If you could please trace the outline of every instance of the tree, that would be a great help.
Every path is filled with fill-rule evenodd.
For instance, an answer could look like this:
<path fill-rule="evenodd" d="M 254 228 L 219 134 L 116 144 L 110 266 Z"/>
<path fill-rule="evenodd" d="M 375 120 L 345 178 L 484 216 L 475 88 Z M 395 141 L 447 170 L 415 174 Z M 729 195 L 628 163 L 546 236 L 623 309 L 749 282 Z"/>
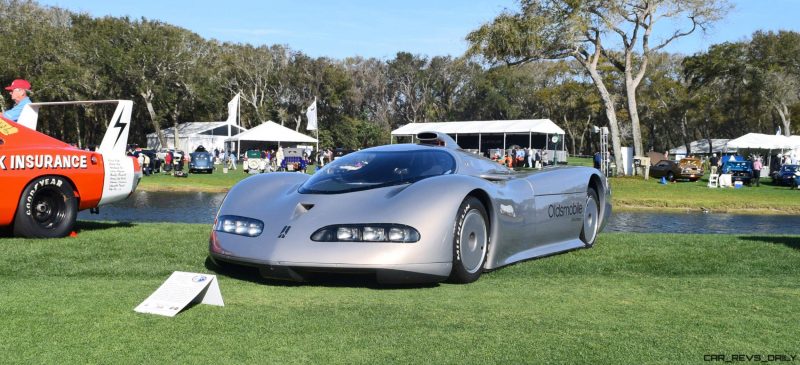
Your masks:
<path fill-rule="evenodd" d="M 395 96 L 393 97 L 396 114 L 399 119 L 393 126 L 403 123 L 429 122 L 425 110 L 430 100 L 430 90 L 433 86 L 433 80 L 427 71 L 428 65 L 428 58 L 404 52 L 399 52 L 395 59 L 388 62 L 390 87 Z"/>
<path fill-rule="evenodd" d="M 521 11 L 515 14 L 503 13 L 491 22 L 468 34 L 467 39 L 470 43 L 469 54 L 480 55 L 492 63 L 502 62 L 508 65 L 517 65 L 541 60 L 573 58 L 581 64 L 590 76 L 602 99 L 612 138 L 612 144 L 617 166 L 620 172 L 622 168 L 620 134 L 615 105 L 615 96 L 610 93 L 605 81 L 598 70 L 603 52 L 600 28 L 589 26 L 569 4 L 558 1 L 533 0 L 521 2 Z"/>
<path fill-rule="evenodd" d="M 785 136 L 791 136 L 791 106 L 800 100 L 800 33 L 785 31 L 781 31 L 777 33 L 756 31 L 753 36 L 749 49 L 749 60 L 754 69 L 756 85 L 760 90 L 760 94 L 779 115 L 782 126 L 782 130 Z"/>
<path fill-rule="evenodd" d="M 628 109 L 632 123 L 634 143 L 637 153 L 643 152 L 635 97 L 636 89 L 644 76 L 650 54 L 661 49 L 674 40 L 691 33 L 698 27 L 702 28 L 722 15 L 727 8 L 723 0 L 637 0 L 633 1 L 613 0 L 521 0 L 521 11 L 515 14 L 505 13 L 467 36 L 471 44 L 469 52 L 483 56 L 491 62 L 504 62 L 511 65 L 546 59 L 574 58 L 582 65 L 593 81 L 603 101 L 609 125 L 618 171 L 623 171 L 620 149 L 620 130 L 615 106 L 616 96 L 608 90 L 606 77 L 600 72 L 603 62 L 610 62 L 625 75 L 625 87 Z M 686 16 L 691 24 L 688 30 L 676 30 L 664 40 L 654 46 L 650 44 L 653 27 L 659 19 Z M 617 54 L 605 48 L 611 34 L 621 37 L 622 52 Z"/>
<path fill-rule="evenodd" d="M 625 77 L 625 89 L 628 113 L 631 121 L 635 152 L 640 155 L 644 153 L 636 96 L 637 90 L 646 73 L 651 57 L 673 41 L 692 33 L 698 28 L 705 30 L 710 24 L 723 16 L 727 11 L 728 7 L 725 0 L 639 0 L 635 1 L 611 0 L 599 0 L 592 2 L 585 2 L 583 8 L 575 7 L 588 22 L 583 24 L 590 24 L 600 30 L 599 37 L 605 34 L 616 34 L 622 44 L 622 53 L 610 52 L 604 47 L 602 52 Z M 677 19 L 685 18 L 686 24 L 672 31 L 665 39 L 657 41 L 653 38 L 653 30 L 659 21 Z"/>

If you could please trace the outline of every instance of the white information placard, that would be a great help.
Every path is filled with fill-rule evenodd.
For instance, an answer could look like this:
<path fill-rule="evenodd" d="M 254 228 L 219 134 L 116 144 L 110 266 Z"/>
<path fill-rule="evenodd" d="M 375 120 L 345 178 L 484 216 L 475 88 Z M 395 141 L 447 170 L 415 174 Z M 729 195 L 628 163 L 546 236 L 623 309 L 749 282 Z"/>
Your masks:
<path fill-rule="evenodd" d="M 224 306 L 223 301 L 216 276 L 207 274 L 183 272 L 176 271 L 150 296 L 134 309 L 137 312 L 154 314 L 173 317 L 191 303 L 197 303 Z"/>

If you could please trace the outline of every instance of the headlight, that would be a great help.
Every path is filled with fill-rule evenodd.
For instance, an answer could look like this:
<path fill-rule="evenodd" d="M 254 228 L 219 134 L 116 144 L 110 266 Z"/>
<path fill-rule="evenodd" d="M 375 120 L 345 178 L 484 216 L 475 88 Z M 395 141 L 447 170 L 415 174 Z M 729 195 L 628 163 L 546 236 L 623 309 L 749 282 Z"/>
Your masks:
<path fill-rule="evenodd" d="M 796 172 L 793 174 L 796 176 L 800 176 L 800 171 Z"/>
<path fill-rule="evenodd" d="M 311 237 L 311 241 L 322 242 L 384 242 L 411 243 L 419 241 L 420 235 L 416 229 L 408 226 L 396 224 L 349 224 L 345 225 L 335 225 L 322 228 L 316 231 Z"/>
<path fill-rule="evenodd" d="M 263 231 L 264 225 L 262 221 L 255 219 L 231 215 L 224 215 L 217 218 L 217 223 L 214 229 L 216 231 L 240 235 L 252 237 L 259 236 Z"/>

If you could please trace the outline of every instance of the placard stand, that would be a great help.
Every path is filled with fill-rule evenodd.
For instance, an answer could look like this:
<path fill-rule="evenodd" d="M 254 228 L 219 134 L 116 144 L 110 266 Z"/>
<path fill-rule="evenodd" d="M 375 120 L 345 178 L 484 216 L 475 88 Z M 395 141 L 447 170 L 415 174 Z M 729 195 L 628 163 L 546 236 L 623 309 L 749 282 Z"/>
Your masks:
<path fill-rule="evenodd" d="M 224 304 L 216 276 L 207 274 L 182 272 L 176 271 L 152 294 L 134 309 L 137 312 L 154 314 L 172 317 L 176 315 L 187 306 L 192 303 L 208 304 L 218 306 L 224 306 Z"/>

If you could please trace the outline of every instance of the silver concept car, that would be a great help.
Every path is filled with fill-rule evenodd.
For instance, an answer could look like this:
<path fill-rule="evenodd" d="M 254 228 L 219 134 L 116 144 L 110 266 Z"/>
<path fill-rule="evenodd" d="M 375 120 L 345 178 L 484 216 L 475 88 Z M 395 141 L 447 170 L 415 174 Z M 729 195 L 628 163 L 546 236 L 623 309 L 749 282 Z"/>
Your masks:
<path fill-rule="evenodd" d="M 418 135 L 421 144 L 386 145 L 354 152 L 332 162 L 312 175 L 291 173 L 270 173 L 247 178 L 233 187 L 224 200 L 216 217 L 209 244 L 211 260 L 221 266 L 232 264 L 258 267 L 262 277 L 302 281 L 310 274 L 331 272 L 374 273 L 380 283 L 421 283 L 448 280 L 459 283 L 474 282 L 484 272 L 520 261 L 592 245 L 611 214 L 609 183 L 598 170 L 587 167 L 554 167 L 538 171 L 516 172 L 490 160 L 462 150 L 448 135 L 436 132 L 425 132 Z"/>

